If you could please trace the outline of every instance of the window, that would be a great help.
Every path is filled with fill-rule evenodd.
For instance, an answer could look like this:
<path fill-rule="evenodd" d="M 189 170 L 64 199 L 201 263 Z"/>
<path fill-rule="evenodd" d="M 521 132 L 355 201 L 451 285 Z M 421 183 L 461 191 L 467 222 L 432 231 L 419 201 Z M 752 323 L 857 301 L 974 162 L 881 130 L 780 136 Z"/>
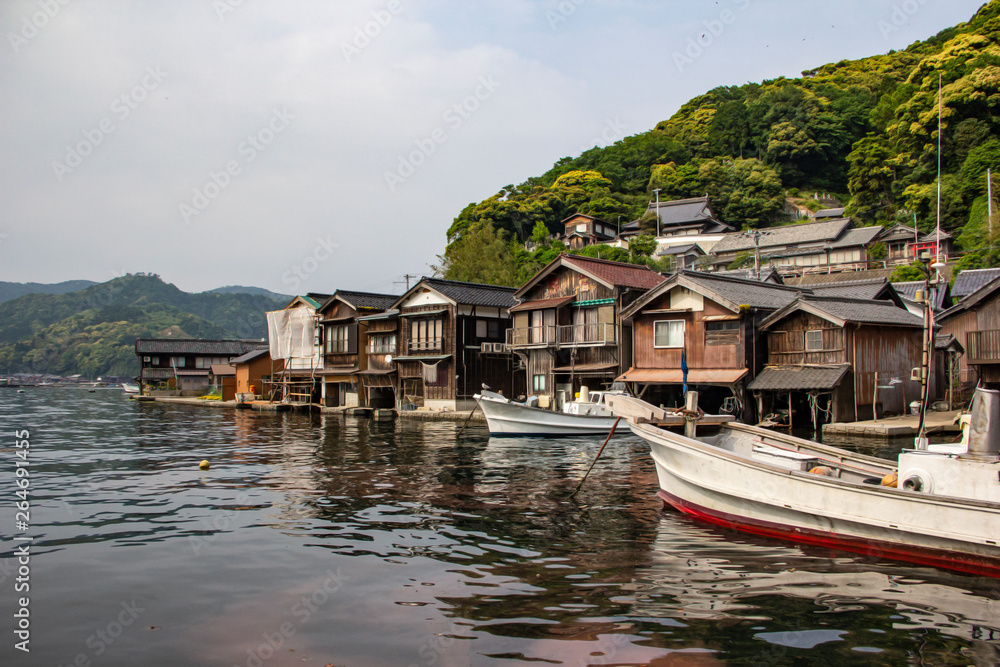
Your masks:
<path fill-rule="evenodd" d="M 685 324 L 683 320 L 672 320 L 670 321 L 660 321 L 654 322 L 654 348 L 678 348 L 684 346 L 684 338 Z"/>
<path fill-rule="evenodd" d="M 182 368 L 186 366 L 186 357 L 180 356 L 171 357 L 171 366 L 175 368 Z"/>
<path fill-rule="evenodd" d="M 581 223 L 576 225 L 576 231 L 581 233 L 585 233 L 587 230 L 587 224 L 585 223 Z"/>
<path fill-rule="evenodd" d="M 487 320 L 487 337 L 491 339 L 495 339 L 499 337 L 499 322 L 496 320 Z"/>
<path fill-rule="evenodd" d="M 443 323 L 442 319 L 414 319 L 411 323 L 409 349 L 413 351 L 439 350 L 443 349 Z"/>
<path fill-rule="evenodd" d="M 395 354 L 396 350 L 396 334 L 382 334 L 380 335 L 370 334 L 368 339 L 367 350 L 368 354 Z"/>
<path fill-rule="evenodd" d="M 345 324 L 343 325 L 333 325 L 327 327 L 327 333 L 325 345 L 325 350 L 327 354 L 342 354 L 348 352 L 349 338 L 349 326 Z"/>
<path fill-rule="evenodd" d="M 823 330 L 810 330 L 806 331 L 805 340 L 805 349 L 807 352 L 814 351 L 821 351 L 824 349 L 823 340 Z"/>
<path fill-rule="evenodd" d="M 740 340 L 740 324 L 738 320 L 727 321 L 705 322 L 705 345 L 729 345 L 738 344 Z"/>
<path fill-rule="evenodd" d="M 196 357 L 196 368 L 203 369 L 208 369 L 215 364 L 229 364 L 229 357 Z"/>
<path fill-rule="evenodd" d="M 153 366 L 159 366 L 160 364 L 160 357 L 158 356 L 154 356 L 150 357 L 150 364 Z"/>
<path fill-rule="evenodd" d="M 543 374 L 534 374 L 533 377 L 533 391 L 539 392 L 543 392 L 546 390 L 545 383 L 546 376 Z"/>
<path fill-rule="evenodd" d="M 476 337 L 481 339 L 483 338 L 487 338 L 487 320 L 476 320 Z"/>

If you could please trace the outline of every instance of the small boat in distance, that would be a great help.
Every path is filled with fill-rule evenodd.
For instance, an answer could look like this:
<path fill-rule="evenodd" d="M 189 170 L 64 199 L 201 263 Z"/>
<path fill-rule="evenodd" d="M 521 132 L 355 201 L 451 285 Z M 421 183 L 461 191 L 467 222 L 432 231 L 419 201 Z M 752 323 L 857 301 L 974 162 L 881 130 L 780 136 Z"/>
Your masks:
<path fill-rule="evenodd" d="M 139 385 L 135 383 L 131 382 L 122 382 L 121 384 L 123 392 L 126 394 L 139 394 Z"/>
<path fill-rule="evenodd" d="M 660 499 L 677 510 L 708 522 L 750 533 L 1000 578 L 1000 484 L 996 473 L 1000 464 L 1000 391 L 978 389 L 964 435 L 964 446 L 930 445 L 925 449 L 904 450 L 895 461 L 876 458 L 752 426 L 734 423 L 722 425 L 717 433 L 707 437 L 689 438 L 657 426 L 660 409 L 632 397 L 614 396 L 608 398 L 609 408 L 627 417 L 632 432 L 648 442 L 658 475 Z"/>
<path fill-rule="evenodd" d="M 567 436 L 591 433 L 607 433 L 615 423 L 616 417 L 604 404 L 605 396 L 623 392 L 611 391 L 582 391 L 580 399 L 565 403 L 562 412 L 539 408 L 537 397 L 531 397 L 525 403 L 515 402 L 497 393 L 484 389 L 481 394 L 474 395 L 486 417 L 490 434 L 508 436 Z"/>

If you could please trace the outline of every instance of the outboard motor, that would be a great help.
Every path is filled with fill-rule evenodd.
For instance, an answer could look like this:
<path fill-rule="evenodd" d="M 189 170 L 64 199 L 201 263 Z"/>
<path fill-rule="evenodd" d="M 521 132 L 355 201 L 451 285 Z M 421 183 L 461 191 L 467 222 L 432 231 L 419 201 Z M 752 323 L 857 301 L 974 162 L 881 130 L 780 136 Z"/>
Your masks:
<path fill-rule="evenodd" d="M 1000 390 L 993 390 L 977 388 L 971 407 L 971 420 L 968 444 L 969 455 L 994 458 L 1000 455 Z"/>

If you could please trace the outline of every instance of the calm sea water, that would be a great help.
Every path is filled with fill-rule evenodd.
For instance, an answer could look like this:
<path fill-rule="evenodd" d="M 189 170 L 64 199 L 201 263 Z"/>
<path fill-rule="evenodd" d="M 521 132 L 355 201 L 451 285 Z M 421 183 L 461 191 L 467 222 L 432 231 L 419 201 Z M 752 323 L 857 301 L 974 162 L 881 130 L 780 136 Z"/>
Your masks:
<path fill-rule="evenodd" d="M 277 414 L 132 403 L 116 390 L 0 390 L 0 538 L 0 665 L 275 665 L 338 666 L 577 665 L 995 664 L 1000 658 L 1000 581 L 760 539 L 701 524 L 665 510 L 657 499 L 655 473 L 643 442 L 630 437 L 613 440 L 575 501 L 567 497 L 601 445 L 599 439 L 490 439 L 482 425 L 471 426 L 458 438 L 459 424 Z M 30 430 L 30 526 L 22 532 L 15 524 L 15 429 Z M 21 596 L 29 596 L 30 654 L 15 649 L 15 612 Z M 17 593 L 17 537 L 30 537 L 29 593 Z M 201 459 L 211 460 L 211 470 L 198 470 Z"/>

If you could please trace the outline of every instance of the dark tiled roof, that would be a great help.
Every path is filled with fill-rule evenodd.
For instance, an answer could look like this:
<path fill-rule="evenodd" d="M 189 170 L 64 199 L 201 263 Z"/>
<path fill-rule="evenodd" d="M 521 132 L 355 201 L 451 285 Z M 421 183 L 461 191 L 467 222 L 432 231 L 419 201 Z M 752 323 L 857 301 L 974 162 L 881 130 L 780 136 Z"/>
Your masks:
<path fill-rule="evenodd" d="M 380 313 L 364 316 L 360 316 L 356 318 L 359 321 L 369 321 L 397 318 L 399 314 L 399 309 L 387 309 Z"/>
<path fill-rule="evenodd" d="M 253 350 L 237 357 L 232 360 L 231 364 L 244 363 L 254 360 L 263 356 L 269 355 L 269 348 L 260 348 L 262 349 Z"/>
<path fill-rule="evenodd" d="M 259 341 L 230 339 L 226 340 L 192 339 L 136 339 L 135 350 L 137 355 L 162 354 L 187 354 L 221 356 L 238 356 L 255 349 L 267 348 L 268 343 Z"/>
<path fill-rule="evenodd" d="M 859 246 L 866 246 L 872 242 L 882 231 L 882 226 L 872 226 L 846 230 L 844 234 L 828 245 L 832 249 Z"/>
<path fill-rule="evenodd" d="M 831 218 L 837 218 L 842 217 L 845 211 L 845 208 L 842 207 L 838 208 L 821 209 L 814 214 L 814 219 Z"/>
<path fill-rule="evenodd" d="M 955 278 L 954 282 L 951 288 L 951 295 L 953 299 L 960 299 L 971 294 L 983 286 L 1000 276 L 1000 268 L 986 268 L 984 269 L 973 269 L 961 271 Z"/>
<path fill-rule="evenodd" d="M 921 243 L 934 242 L 938 240 L 938 230 L 936 229 L 919 238 Z M 951 239 L 952 235 L 943 230 L 940 230 L 940 236 L 940 240 L 944 240 Z"/>
<path fill-rule="evenodd" d="M 814 285 L 810 287 L 814 294 L 820 296 L 865 299 L 874 299 L 881 295 L 887 288 L 888 282 L 885 278 L 874 279 Z"/>
<path fill-rule="evenodd" d="M 576 267 L 614 286 L 628 287 L 647 290 L 664 282 L 665 278 L 655 271 L 646 266 L 623 263 L 591 258 L 577 255 L 563 255 L 564 264 Z"/>
<path fill-rule="evenodd" d="M 393 295 L 355 291 L 343 290 L 337 290 L 332 298 L 340 298 L 356 309 L 371 309 L 384 310 L 388 308 L 399 299 L 399 295 Z"/>
<path fill-rule="evenodd" d="M 738 278 L 711 273 L 692 271 L 683 271 L 679 274 L 710 292 L 714 293 L 737 305 L 747 305 L 755 308 L 770 309 L 777 309 L 787 305 L 800 296 L 801 290 L 787 286 Z"/>
<path fill-rule="evenodd" d="M 659 202 L 659 218 L 661 227 L 683 225 L 691 223 L 704 223 L 719 224 L 712 213 L 707 195 L 702 197 L 679 200 Z M 646 211 L 656 213 L 657 207 L 657 202 L 650 202 Z"/>
<path fill-rule="evenodd" d="M 964 352 L 964 348 L 953 334 L 936 334 L 935 336 L 934 343 L 935 349 L 946 349 L 954 345 L 960 350 Z"/>
<path fill-rule="evenodd" d="M 964 297 L 957 303 L 938 315 L 939 322 L 950 316 L 967 310 L 973 308 L 983 300 L 994 294 L 1000 287 L 1000 276 L 982 286 L 974 292 Z"/>
<path fill-rule="evenodd" d="M 915 300 L 917 290 L 925 289 L 925 281 L 913 281 L 911 282 L 897 282 L 891 283 L 899 294 L 911 300 Z M 935 312 L 940 311 L 944 308 L 945 301 L 949 293 L 946 286 L 941 289 L 936 290 L 934 308 Z"/>
<path fill-rule="evenodd" d="M 792 246 L 803 243 L 831 242 L 838 238 L 852 224 L 850 219 L 838 219 L 796 224 L 760 229 L 759 247 L 763 249 L 782 246 Z M 753 249 L 755 245 L 753 237 L 748 231 L 728 233 L 711 249 L 716 254 L 730 253 Z"/>
<path fill-rule="evenodd" d="M 878 325 L 923 327 L 923 322 L 921 318 L 898 306 L 893 301 L 883 301 L 802 295 L 797 302 L 770 317 L 763 325 L 765 327 L 801 307 L 842 321 Z"/>
<path fill-rule="evenodd" d="M 917 241 L 919 234 L 914 228 L 901 224 L 897 224 L 884 230 L 881 236 L 881 240 L 886 241 Z"/>
<path fill-rule="evenodd" d="M 174 368 L 142 368 L 141 371 L 140 377 L 145 380 L 168 380 L 175 377 Z"/>
<path fill-rule="evenodd" d="M 847 271 L 827 273 L 808 273 L 800 277 L 789 276 L 784 278 L 786 284 L 812 288 L 818 285 L 843 282 L 852 282 L 880 278 L 889 278 L 893 272 L 894 268 L 862 271 Z"/>
<path fill-rule="evenodd" d="M 421 282 L 459 304 L 509 308 L 516 304 L 513 294 L 518 288 L 456 281 L 424 277 Z"/>
<path fill-rule="evenodd" d="M 775 268 L 771 266 L 767 266 L 757 270 L 750 268 L 731 270 L 722 270 L 714 272 L 714 275 L 718 275 L 746 280 L 751 280 L 759 282 L 769 282 L 777 284 L 783 284 L 781 277 Z"/>
<path fill-rule="evenodd" d="M 699 254 L 703 255 L 705 254 L 701 249 L 699 245 L 695 243 L 690 244 L 666 246 L 658 250 L 656 254 L 659 256 L 678 255 L 687 253 L 695 250 Z"/>
<path fill-rule="evenodd" d="M 766 366 L 761 373 L 748 384 L 748 389 L 752 391 L 824 390 L 830 390 L 839 384 L 850 368 L 848 364 L 828 366 Z"/>

